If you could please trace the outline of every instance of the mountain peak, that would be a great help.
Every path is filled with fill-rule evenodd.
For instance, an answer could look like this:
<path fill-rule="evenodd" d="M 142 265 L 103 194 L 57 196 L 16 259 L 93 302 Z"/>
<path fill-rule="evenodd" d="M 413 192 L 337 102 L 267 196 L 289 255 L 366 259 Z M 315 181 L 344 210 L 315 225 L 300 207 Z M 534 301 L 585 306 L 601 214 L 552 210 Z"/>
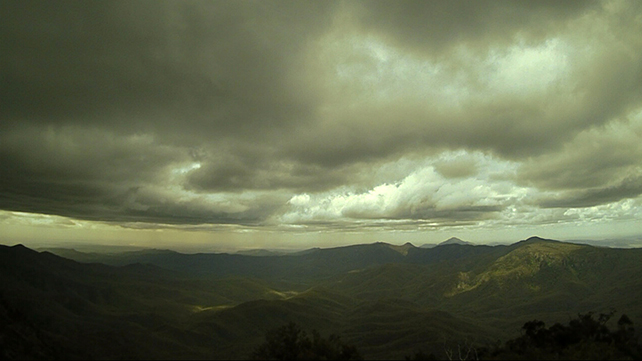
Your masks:
<path fill-rule="evenodd" d="M 5 252 L 9 252 L 12 254 L 32 254 L 39 253 L 27 247 L 22 244 L 15 244 L 17 245 L 9 246 L 4 246 L 2 247 Z"/>
<path fill-rule="evenodd" d="M 525 242 L 527 242 L 531 243 L 536 242 L 559 242 L 550 239 L 546 239 L 538 236 L 532 236 L 525 240 Z"/>
<path fill-rule="evenodd" d="M 456 237 L 452 237 L 438 244 L 438 246 L 443 245 L 455 244 L 464 245 L 472 245 L 472 243 L 464 241 Z"/>
<path fill-rule="evenodd" d="M 390 248 L 396 251 L 405 256 L 406 255 L 408 254 L 408 250 L 412 248 L 416 248 L 412 243 L 408 242 L 405 243 L 405 244 L 397 246 L 395 245 L 389 245 Z"/>

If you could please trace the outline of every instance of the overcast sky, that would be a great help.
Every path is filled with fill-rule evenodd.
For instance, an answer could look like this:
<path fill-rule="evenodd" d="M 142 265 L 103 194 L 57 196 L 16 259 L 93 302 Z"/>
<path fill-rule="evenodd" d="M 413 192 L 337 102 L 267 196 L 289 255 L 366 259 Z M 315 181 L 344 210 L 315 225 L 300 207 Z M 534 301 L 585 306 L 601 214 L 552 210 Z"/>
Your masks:
<path fill-rule="evenodd" d="M 642 234 L 642 2 L 534 1 L 346 1 L 218 1 L 4 1 L 0 2 L 0 173 L 0 243 L 75 241 L 209 249 L 325 246 L 376 241 L 434 243 L 455 235 L 473 242 L 516 241 L 535 234 L 560 239 L 636 237 Z"/>

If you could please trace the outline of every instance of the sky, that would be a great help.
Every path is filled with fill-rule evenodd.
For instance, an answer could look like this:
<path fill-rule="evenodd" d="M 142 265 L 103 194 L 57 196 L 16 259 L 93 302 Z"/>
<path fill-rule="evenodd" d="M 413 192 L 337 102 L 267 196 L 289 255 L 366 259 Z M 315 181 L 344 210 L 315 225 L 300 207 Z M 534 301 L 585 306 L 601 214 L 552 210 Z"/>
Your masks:
<path fill-rule="evenodd" d="M 382 241 L 397 244 L 437 243 L 453 236 L 475 243 L 513 242 L 535 235 L 558 239 L 642 239 L 642 2 L 635 1 L 152 1 L 0 1 L 0 49 L 0 244 L 55 245 L 76 243 L 126 245 L 199 251 L 257 248 L 307 248 Z"/>

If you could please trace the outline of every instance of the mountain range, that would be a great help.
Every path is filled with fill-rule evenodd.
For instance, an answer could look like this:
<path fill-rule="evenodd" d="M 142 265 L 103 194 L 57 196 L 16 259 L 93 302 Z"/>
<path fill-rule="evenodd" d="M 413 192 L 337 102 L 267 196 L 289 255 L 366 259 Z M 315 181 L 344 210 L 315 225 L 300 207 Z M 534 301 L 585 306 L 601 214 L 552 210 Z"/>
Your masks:
<path fill-rule="evenodd" d="M 186 254 L 164 250 L 145 250 L 107 254 L 80 252 L 68 249 L 52 249 L 40 252 L 21 246 L 0 246 L 0 315 L 2 356 L 9 359 L 40 358 L 243 359 L 264 340 L 265 333 L 292 321 L 309 330 L 316 329 L 323 335 L 338 334 L 343 341 L 355 345 L 365 358 L 401 359 L 420 350 L 443 357 L 446 351 L 464 344 L 486 345 L 520 335 L 520 327 L 527 321 L 564 322 L 581 313 L 617 311 L 628 315 L 633 322 L 642 320 L 642 249 L 615 249 L 568 243 L 532 237 L 511 245 L 479 246 L 452 239 L 432 248 L 416 247 L 409 243 L 399 246 L 382 242 L 285 254 L 255 253 L 251 255 L 206 253 Z"/>

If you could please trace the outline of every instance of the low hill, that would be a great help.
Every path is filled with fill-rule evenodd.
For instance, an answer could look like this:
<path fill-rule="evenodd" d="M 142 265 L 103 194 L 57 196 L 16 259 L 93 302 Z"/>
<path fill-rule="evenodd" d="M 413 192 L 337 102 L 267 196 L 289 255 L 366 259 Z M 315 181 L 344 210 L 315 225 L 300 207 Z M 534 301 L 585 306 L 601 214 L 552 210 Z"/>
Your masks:
<path fill-rule="evenodd" d="M 209 358 L 212 352 L 197 341 L 205 336 L 193 334 L 183 320 L 198 311 L 212 306 L 231 307 L 253 299 L 280 299 L 287 297 L 258 280 L 232 278 L 213 280 L 188 279 L 176 273 L 151 265 L 133 264 L 121 267 L 113 267 L 101 264 L 85 264 L 62 258 L 47 252 L 39 253 L 18 244 L 12 247 L 0 246 L 0 345 L 5 359 L 39 359 L 150 358 Z M 209 343 L 217 340 L 210 335 L 205 335 Z"/>

